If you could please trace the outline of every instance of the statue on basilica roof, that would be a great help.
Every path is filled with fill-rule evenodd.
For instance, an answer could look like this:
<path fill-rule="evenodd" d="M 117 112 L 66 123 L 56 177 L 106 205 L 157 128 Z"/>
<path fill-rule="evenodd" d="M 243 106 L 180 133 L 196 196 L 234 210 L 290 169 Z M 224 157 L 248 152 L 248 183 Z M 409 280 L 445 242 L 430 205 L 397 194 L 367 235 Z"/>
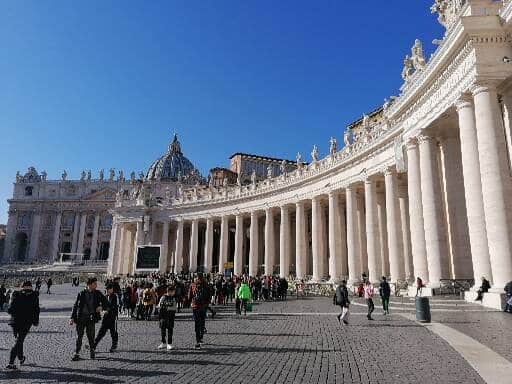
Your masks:
<path fill-rule="evenodd" d="M 414 69 L 417 70 L 423 70 L 426 66 L 426 62 L 421 41 L 418 39 L 416 39 L 414 45 L 411 50 L 412 54 L 411 58 L 413 62 Z"/>

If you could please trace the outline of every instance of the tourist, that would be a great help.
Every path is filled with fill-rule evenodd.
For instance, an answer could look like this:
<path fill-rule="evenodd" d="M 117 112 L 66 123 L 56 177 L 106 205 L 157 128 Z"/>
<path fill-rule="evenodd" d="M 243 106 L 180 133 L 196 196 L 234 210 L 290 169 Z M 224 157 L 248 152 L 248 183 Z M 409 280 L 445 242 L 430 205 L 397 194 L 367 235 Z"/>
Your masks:
<path fill-rule="evenodd" d="M 42 282 L 40 277 L 38 277 L 35 284 L 35 292 L 39 293 L 40 291 L 41 285 L 42 287 Z"/>
<path fill-rule="evenodd" d="M 176 287 L 172 285 L 168 286 L 165 294 L 161 298 L 158 305 L 159 309 L 159 324 L 161 331 L 161 343 L 158 347 L 158 349 L 165 349 L 170 350 L 174 347 L 172 345 L 175 316 L 177 309 L 176 296 L 175 298 L 176 291 Z"/>
<path fill-rule="evenodd" d="M 53 278 L 49 277 L 46 282 L 47 288 L 47 292 L 45 293 L 50 294 L 51 294 L 51 291 L 50 290 L 52 285 L 53 285 L 52 279 Z"/>
<path fill-rule="evenodd" d="M 342 280 L 340 285 L 336 289 L 335 294 L 333 300 L 333 305 L 339 305 L 341 309 L 341 313 L 337 317 L 339 322 L 343 321 L 344 324 L 348 325 L 349 307 L 350 302 L 349 299 L 349 295 L 345 280 Z"/>
<path fill-rule="evenodd" d="M 512 313 L 512 281 L 509 281 L 505 286 L 504 291 L 505 289 L 506 295 L 506 302 L 504 311 Z"/>
<path fill-rule="evenodd" d="M 240 315 L 242 307 L 244 311 L 244 315 L 247 315 L 247 307 L 248 303 L 252 298 L 251 290 L 246 282 L 242 282 L 238 291 L 238 292 L 237 296 L 240 300 L 241 305 L 239 313 Z"/>
<path fill-rule="evenodd" d="M 416 287 L 417 289 L 416 294 L 416 298 L 419 294 L 420 297 L 422 293 L 422 288 L 425 287 L 421 278 L 419 277 L 417 277 L 416 280 Z"/>
<path fill-rule="evenodd" d="M 85 289 L 78 293 L 77 298 L 73 307 L 71 318 L 69 322 L 72 325 L 76 324 L 77 336 L 75 353 L 72 359 L 74 361 L 80 360 L 80 353 L 84 332 L 86 333 L 90 349 L 90 355 L 91 359 L 95 359 L 95 352 L 94 348 L 95 342 L 95 324 L 100 320 L 102 307 L 108 307 L 108 302 L 104 295 L 99 291 L 97 289 L 97 279 L 92 277 L 87 280 L 87 286 Z"/>
<path fill-rule="evenodd" d="M 14 335 L 16 341 L 10 353 L 9 363 L 6 368 L 9 370 L 17 370 L 15 363 L 17 357 L 21 366 L 26 360 L 23 349 L 25 339 L 30 330 L 31 326 L 38 326 L 39 320 L 39 314 L 40 310 L 38 294 L 33 291 L 31 282 L 27 281 L 23 283 L 20 291 L 13 293 L 12 299 L 7 312 L 12 316 L 9 323 L 12 326 Z"/>
<path fill-rule="evenodd" d="M 107 295 L 106 300 L 107 298 L 108 305 L 105 312 L 103 316 L 102 323 L 94 342 L 93 349 L 96 350 L 97 345 L 106 334 L 109 330 L 111 337 L 111 347 L 109 352 L 113 352 L 117 349 L 118 341 L 117 323 L 119 303 L 118 296 L 115 292 L 115 288 L 113 284 L 108 284 L 106 287 Z"/>
<path fill-rule="evenodd" d="M 371 315 L 373 313 L 374 309 L 373 297 L 374 295 L 374 288 L 370 281 L 367 278 L 365 285 L 364 292 L 364 296 L 366 300 L 368 311 L 367 316 L 368 320 L 374 320 Z"/>
<path fill-rule="evenodd" d="M 195 326 L 196 343 L 195 348 L 200 349 L 203 342 L 204 331 L 205 329 L 206 309 L 209 304 L 210 299 L 207 285 L 201 273 L 197 278 L 195 282 L 191 284 L 188 296 L 193 310 L 193 315 Z"/>
<path fill-rule="evenodd" d="M 491 288 L 490 283 L 485 277 L 482 277 L 481 280 L 482 282 L 480 287 L 477 292 L 477 299 L 476 297 L 475 301 L 482 301 L 483 299 L 483 294 L 489 292 L 487 291 Z"/>
<path fill-rule="evenodd" d="M 236 314 L 240 315 L 241 313 L 241 300 L 238 296 L 238 294 L 235 294 L 235 308 Z M 238 293 L 238 292 L 240 288 L 240 284 L 241 283 L 237 282 L 235 288 L 235 292 Z"/>
<path fill-rule="evenodd" d="M 389 283 L 387 281 L 385 276 L 382 276 L 381 283 L 380 282 L 379 292 L 381 299 L 383 307 L 384 315 L 390 314 L 389 313 L 389 302 L 391 291 Z"/>
<path fill-rule="evenodd" d="M 3 310 L 5 303 L 7 302 L 6 297 L 6 293 L 7 291 L 4 284 L 1 284 L 0 287 L 0 310 Z"/>
<path fill-rule="evenodd" d="M 142 295 L 143 299 L 142 298 L 142 303 L 144 307 L 143 314 L 143 318 L 148 321 L 150 321 L 154 306 L 156 305 L 156 294 L 153 288 L 153 283 L 152 285 L 151 283 L 147 285 L 145 290 L 144 290 Z"/>

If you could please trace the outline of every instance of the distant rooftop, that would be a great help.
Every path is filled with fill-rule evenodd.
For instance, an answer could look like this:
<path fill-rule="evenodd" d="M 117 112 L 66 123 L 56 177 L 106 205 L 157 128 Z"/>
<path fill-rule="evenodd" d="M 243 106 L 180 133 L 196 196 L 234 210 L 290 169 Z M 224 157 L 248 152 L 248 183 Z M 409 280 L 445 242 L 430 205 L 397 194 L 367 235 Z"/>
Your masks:
<path fill-rule="evenodd" d="M 229 157 L 230 160 L 234 157 L 239 155 L 246 158 L 260 160 L 276 162 L 282 162 L 283 160 L 287 162 L 288 163 L 295 164 L 296 162 L 292 160 L 277 158 L 270 157 L 266 156 L 262 156 L 251 154 L 236 152 L 238 153 L 235 153 Z"/>

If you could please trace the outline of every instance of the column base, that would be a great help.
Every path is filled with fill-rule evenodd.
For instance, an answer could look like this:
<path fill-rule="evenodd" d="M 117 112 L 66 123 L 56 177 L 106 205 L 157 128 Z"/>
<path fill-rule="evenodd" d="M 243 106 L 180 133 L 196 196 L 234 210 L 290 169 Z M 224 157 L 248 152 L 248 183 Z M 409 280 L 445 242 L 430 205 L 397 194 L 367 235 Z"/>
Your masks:
<path fill-rule="evenodd" d="M 430 287 L 423 287 L 420 294 L 417 296 L 426 297 L 430 297 L 434 296 L 435 292 L 434 293 L 434 288 Z M 411 297 L 415 297 L 416 295 L 417 290 L 416 286 L 409 286 L 408 289 L 408 296 Z"/>
<path fill-rule="evenodd" d="M 492 289 L 488 292 L 483 294 L 483 298 L 482 301 L 475 301 L 477 295 L 477 291 L 473 290 L 465 291 L 464 294 L 464 298 L 466 302 L 481 304 L 483 306 L 499 310 L 503 310 L 505 308 L 506 298 L 506 294 L 501 292 L 495 292 L 494 293 Z"/>

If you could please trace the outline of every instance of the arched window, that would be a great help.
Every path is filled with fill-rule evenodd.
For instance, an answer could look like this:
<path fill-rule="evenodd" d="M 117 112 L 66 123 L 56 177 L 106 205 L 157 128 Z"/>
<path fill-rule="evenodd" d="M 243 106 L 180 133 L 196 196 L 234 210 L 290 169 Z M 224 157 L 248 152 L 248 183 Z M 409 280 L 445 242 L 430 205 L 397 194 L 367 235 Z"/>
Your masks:
<path fill-rule="evenodd" d="M 32 186 L 28 186 L 26 187 L 25 188 L 25 196 L 32 196 L 33 194 L 33 188 Z"/>

